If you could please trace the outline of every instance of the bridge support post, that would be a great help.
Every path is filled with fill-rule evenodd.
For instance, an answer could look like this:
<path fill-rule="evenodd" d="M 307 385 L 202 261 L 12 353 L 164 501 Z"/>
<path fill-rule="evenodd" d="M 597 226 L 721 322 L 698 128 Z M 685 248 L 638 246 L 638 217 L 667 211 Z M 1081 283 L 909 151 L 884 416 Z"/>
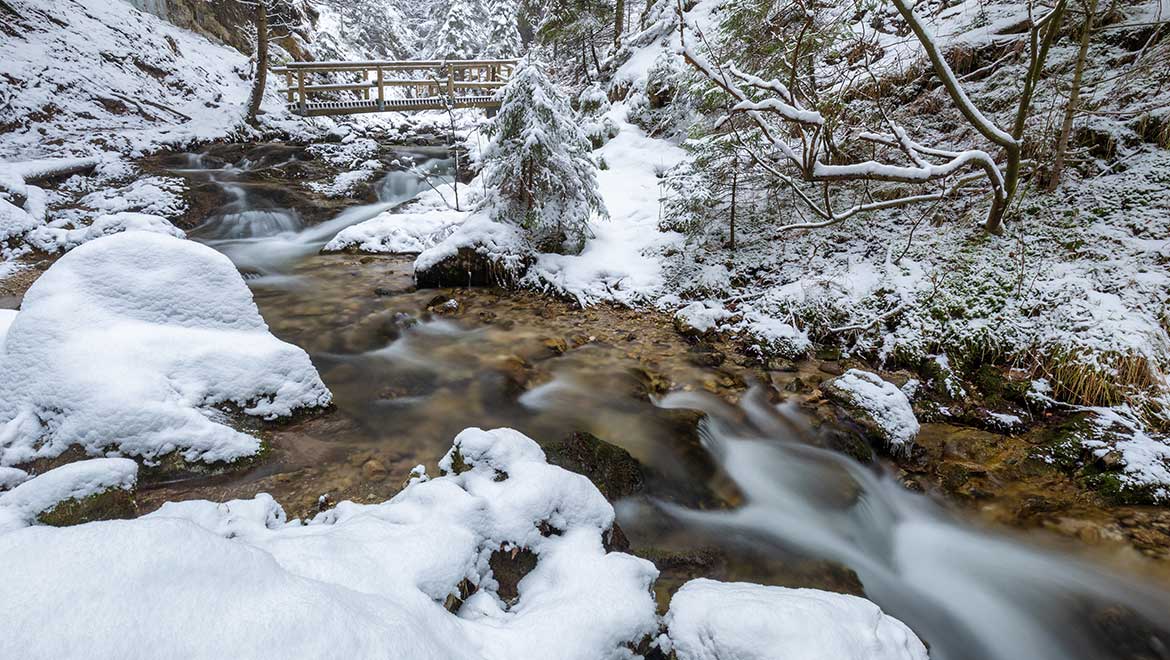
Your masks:
<path fill-rule="evenodd" d="M 384 85 L 384 70 L 379 66 L 376 70 L 377 84 L 377 106 L 379 111 L 385 110 Z"/>
<path fill-rule="evenodd" d="M 307 112 L 305 83 L 305 71 L 298 71 L 298 104 L 300 112 L 303 116 Z"/>

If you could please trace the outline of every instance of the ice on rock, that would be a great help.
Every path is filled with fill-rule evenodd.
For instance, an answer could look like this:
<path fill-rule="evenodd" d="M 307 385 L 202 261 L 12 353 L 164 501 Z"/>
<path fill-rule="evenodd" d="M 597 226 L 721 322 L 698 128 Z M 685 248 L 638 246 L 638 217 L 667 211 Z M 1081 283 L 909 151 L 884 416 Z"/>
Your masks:
<path fill-rule="evenodd" d="M 923 644 L 907 626 L 884 613 L 872 602 L 858 597 L 809 589 L 793 589 L 744 583 L 724 583 L 706 579 L 696 579 L 687 583 L 673 596 L 666 619 L 670 646 L 678 660 L 761 660 L 784 659 L 880 660 L 927 660 L 928 654 Z"/>
<path fill-rule="evenodd" d="M 304 350 L 271 336 L 240 276 L 228 258 L 203 245 L 162 234 L 134 231 L 96 239 L 66 254 L 36 281 L 25 295 L 21 310 L 11 321 L 0 357 L 0 465 L 11 465 L 58 455 L 75 444 L 94 456 L 111 451 L 152 459 L 176 450 L 188 461 L 229 461 L 256 453 L 260 441 L 225 425 L 213 406 L 232 403 L 248 414 L 266 418 L 285 417 L 298 408 L 328 405 L 331 397 Z"/>

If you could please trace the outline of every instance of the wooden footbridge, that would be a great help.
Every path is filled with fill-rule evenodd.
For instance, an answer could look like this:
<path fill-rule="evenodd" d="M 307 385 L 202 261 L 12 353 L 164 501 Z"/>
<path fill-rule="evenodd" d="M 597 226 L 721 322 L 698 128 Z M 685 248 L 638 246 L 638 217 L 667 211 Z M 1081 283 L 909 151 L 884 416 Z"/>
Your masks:
<path fill-rule="evenodd" d="M 512 59 L 487 60 L 348 61 L 294 62 L 272 70 L 285 76 L 287 86 L 280 91 L 285 94 L 291 111 L 302 116 L 340 115 L 372 112 L 442 110 L 449 107 L 496 109 L 501 104 L 495 97 L 495 90 L 505 85 L 518 60 Z"/>

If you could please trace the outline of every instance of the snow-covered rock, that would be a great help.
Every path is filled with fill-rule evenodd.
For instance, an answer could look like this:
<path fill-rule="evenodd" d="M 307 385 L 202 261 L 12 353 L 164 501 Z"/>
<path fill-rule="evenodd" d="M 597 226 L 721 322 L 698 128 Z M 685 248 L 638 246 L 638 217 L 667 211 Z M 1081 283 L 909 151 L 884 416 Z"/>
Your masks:
<path fill-rule="evenodd" d="M 532 250 L 519 227 L 494 221 L 483 215 L 472 215 L 445 239 L 420 253 L 414 263 L 415 279 L 420 288 L 451 286 L 495 285 L 512 282 L 525 272 L 532 259 Z"/>
<path fill-rule="evenodd" d="M 376 506 L 344 502 L 306 524 L 288 520 L 268 495 L 220 504 L 203 501 L 171 503 L 144 518 L 63 528 L 33 527 L 0 534 L 0 584 L 21 598 L 0 598 L 0 657 L 47 658 L 71 656 L 81 647 L 92 658 L 198 657 L 297 658 L 559 658 L 588 660 L 630 657 L 627 647 L 659 630 L 650 587 L 658 573 L 650 562 L 603 548 L 602 534 L 613 524 L 614 510 L 586 478 L 547 464 L 539 445 L 516 431 L 467 429 L 442 464 L 452 471 L 431 479 L 416 479 L 392 500 Z M 518 585 L 518 600 L 509 607 L 499 596 L 489 560 L 494 552 L 508 553 L 522 547 L 536 555 L 536 565 Z M 461 583 L 475 585 L 455 615 L 444 606 L 449 596 L 459 597 Z"/>
<path fill-rule="evenodd" d="M 0 309 L 0 355 L 4 354 L 4 349 L 7 333 L 18 313 L 18 310 Z"/>
<path fill-rule="evenodd" d="M 298 408 L 327 405 L 332 398 L 304 351 L 271 336 L 238 272 L 227 258 L 208 247 L 162 234 L 133 231 L 100 238 L 67 253 L 33 284 L 7 332 L 0 361 L 0 464 L 10 465 L 58 455 L 74 444 L 97 456 L 111 451 L 153 459 L 176 450 L 188 461 L 229 461 L 256 453 L 259 440 L 229 427 L 213 406 L 232 403 L 248 414 L 271 419 L 288 415 Z"/>
<path fill-rule="evenodd" d="M 715 302 L 711 303 L 700 301 L 695 301 L 675 312 L 675 325 L 681 334 L 689 336 L 696 336 L 708 334 L 714 330 L 732 314 L 724 308 L 722 304 Z"/>
<path fill-rule="evenodd" d="M 769 660 L 773 659 L 876 660 L 928 660 L 927 650 L 915 634 L 901 622 L 885 614 L 873 602 L 857 597 L 809 589 L 796 589 L 741 583 L 725 583 L 697 578 L 687 583 L 673 596 L 666 619 L 670 646 L 678 660 Z"/>
<path fill-rule="evenodd" d="M 381 214 L 367 221 L 343 229 L 324 247 L 325 251 L 353 250 L 374 253 L 420 253 L 438 244 L 452 234 L 464 220 L 466 213 L 445 209 L 430 209 L 419 212 L 389 212 Z"/>
<path fill-rule="evenodd" d="M 127 231 L 142 231 L 166 234 L 179 238 L 185 238 L 186 233 L 177 228 L 167 219 L 156 215 L 128 212 L 120 212 L 98 216 L 90 225 L 75 229 L 69 229 L 44 226 L 30 232 L 26 238 L 27 242 L 37 248 L 47 252 L 66 251 L 85 243 L 104 236 Z"/>
<path fill-rule="evenodd" d="M 21 482 L 9 491 L 0 495 L 0 533 L 28 525 L 33 524 L 38 516 L 69 500 L 81 500 L 114 489 L 131 490 L 137 482 L 138 465 L 133 460 L 122 458 L 97 458 L 67 464 Z M 5 476 L 0 472 L 0 480 Z"/>
<path fill-rule="evenodd" d="M 0 467 L 0 491 L 4 491 L 9 490 L 29 479 L 30 475 L 23 470 L 11 467 Z"/>
<path fill-rule="evenodd" d="M 858 369 L 850 369 L 842 375 L 827 382 L 823 387 L 825 393 L 838 402 L 859 412 L 862 419 L 858 420 L 894 451 L 908 451 L 919 431 L 920 426 L 907 395 L 894 384 L 884 380 L 876 374 Z"/>

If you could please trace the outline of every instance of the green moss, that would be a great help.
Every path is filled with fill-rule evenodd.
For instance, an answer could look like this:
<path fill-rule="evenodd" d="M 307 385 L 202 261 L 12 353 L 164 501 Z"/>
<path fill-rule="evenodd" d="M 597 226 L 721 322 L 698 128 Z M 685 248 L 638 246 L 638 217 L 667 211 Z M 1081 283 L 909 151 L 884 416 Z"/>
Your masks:
<path fill-rule="evenodd" d="M 37 516 L 38 521 L 43 524 L 58 527 L 75 525 L 95 521 L 133 518 L 137 516 L 137 507 L 132 491 L 116 487 L 81 499 L 72 499 L 59 503 L 51 509 Z"/>

